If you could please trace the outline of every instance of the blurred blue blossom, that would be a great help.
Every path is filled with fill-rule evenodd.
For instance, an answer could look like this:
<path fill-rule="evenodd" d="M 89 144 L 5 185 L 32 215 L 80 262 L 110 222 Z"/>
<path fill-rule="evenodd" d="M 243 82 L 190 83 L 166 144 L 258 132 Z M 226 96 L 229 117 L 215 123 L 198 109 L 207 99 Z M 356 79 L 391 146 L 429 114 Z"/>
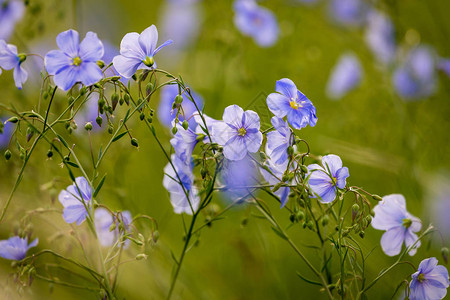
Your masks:
<path fill-rule="evenodd" d="M 123 38 L 120 45 L 120 55 L 114 57 L 113 62 L 114 66 L 120 75 L 126 78 L 130 78 L 135 74 L 138 69 L 148 69 L 157 68 L 157 64 L 154 60 L 154 56 L 164 47 L 172 43 L 172 40 L 168 40 L 158 47 L 157 48 L 158 36 L 158 32 L 155 25 L 152 25 L 147 28 L 140 34 L 134 32 L 126 34 Z"/>
<path fill-rule="evenodd" d="M 157 111 L 157 115 L 160 122 L 164 125 L 168 127 L 172 127 L 172 122 L 177 115 L 178 108 L 172 109 L 175 98 L 179 93 L 178 85 L 166 85 L 161 88 L 161 96 L 159 106 Z M 197 125 L 195 120 L 192 115 L 197 111 L 195 104 L 182 92 L 183 101 L 181 104 L 182 110 L 178 116 L 181 123 L 186 119 L 189 123 L 189 127 L 194 130 Z M 193 97 L 199 109 L 202 110 L 203 108 L 203 100 L 201 96 L 191 90 L 192 97 Z"/>
<path fill-rule="evenodd" d="M 75 115 L 74 120 L 78 126 L 76 131 L 81 133 L 85 131 L 84 127 L 88 121 L 93 125 L 93 132 L 101 127 L 96 123 L 96 119 L 99 115 L 98 105 L 99 93 L 92 93 L 88 100 L 83 105 L 82 109 Z"/>
<path fill-rule="evenodd" d="M 175 150 L 175 154 L 180 160 L 186 164 L 190 164 L 192 157 L 192 153 L 195 147 L 198 142 L 197 135 L 192 129 L 188 128 L 185 130 L 180 123 L 176 123 L 178 131 L 170 141 L 171 144 Z"/>
<path fill-rule="evenodd" d="M 275 130 L 267 133 L 266 153 L 275 164 L 283 164 L 287 161 L 288 157 L 287 150 L 290 144 L 291 135 L 291 131 L 286 121 L 275 116 L 276 117 L 272 117 L 271 122 Z"/>
<path fill-rule="evenodd" d="M 24 70 L 21 65 L 26 58 L 25 54 L 18 54 L 17 47 L 11 44 L 7 44 L 4 40 L 0 40 L 0 68 L 8 70 L 14 69 L 13 74 L 14 79 L 16 87 L 20 89 L 22 88 L 22 84 L 26 82 L 28 75 L 27 71 Z M 0 70 L 1 75 L 1 69 Z"/>
<path fill-rule="evenodd" d="M 267 104 L 271 112 L 276 116 L 283 119 L 287 114 L 287 119 L 289 123 L 293 128 L 298 129 L 305 128 L 308 124 L 313 127 L 317 123 L 316 109 L 310 100 L 301 92 L 297 88 L 292 80 L 285 78 L 276 82 L 276 86 L 275 89 L 277 93 L 271 93 L 267 98 Z"/>
<path fill-rule="evenodd" d="M 362 0 L 330 0 L 330 12 L 334 20 L 339 23 L 343 25 L 354 27 L 358 27 L 364 25 L 366 21 L 369 9 L 369 6 L 366 1 Z"/>
<path fill-rule="evenodd" d="M 83 222 L 88 214 L 87 209 L 90 205 L 92 194 L 91 187 L 88 182 L 84 177 L 77 177 L 72 185 L 68 186 L 66 190 L 62 190 L 59 195 L 58 198 L 60 202 L 64 208 L 63 213 L 63 217 L 65 221 L 70 224 L 76 221 L 78 226 Z"/>
<path fill-rule="evenodd" d="M 447 269 L 443 265 L 438 265 L 438 260 L 434 257 L 422 260 L 419 266 L 418 271 L 412 274 L 412 279 L 410 283 L 410 300 L 433 300 L 442 299 L 446 296 L 449 285 L 449 274 Z"/>
<path fill-rule="evenodd" d="M 80 44 L 78 31 L 72 30 L 68 30 L 59 34 L 56 39 L 57 45 L 62 50 L 53 50 L 47 53 L 44 60 L 45 67 L 49 75 L 54 75 L 53 79 L 56 85 L 61 89 L 65 91 L 69 90 L 75 83 L 80 82 L 86 86 L 93 85 L 103 78 L 103 72 L 97 64 L 98 60 L 102 59 L 104 52 L 104 48 L 102 43 L 98 38 L 96 33 L 88 32 Z"/>
<path fill-rule="evenodd" d="M 324 203 L 330 203 L 336 198 L 337 188 L 342 189 L 346 186 L 346 180 L 349 176 L 349 171 L 347 167 L 342 167 L 342 161 L 339 156 L 331 154 L 322 157 L 322 163 L 323 167 L 317 164 L 312 164 L 308 166 L 308 174 L 309 178 L 308 183 L 313 193 L 313 198 L 320 197 L 320 201 Z"/>
<path fill-rule="evenodd" d="M 284 172 L 287 170 L 288 164 L 287 160 L 281 164 L 275 164 L 271 158 L 267 162 L 267 166 L 273 174 L 263 168 L 260 169 L 263 176 L 266 181 L 271 185 L 276 185 L 282 180 Z M 290 187 L 285 187 L 283 186 L 273 193 L 280 198 L 281 208 L 283 208 L 287 202 L 290 191 Z M 284 183 L 290 183 L 288 180 Z M 266 146 L 266 154 L 267 152 L 267 144 Z"/>
<path fill-rule="evenodd" d="M 25 7 L 23 1 L 9 0 L 0 0 L 0 39 L 8 40 L 10 36 L 13 32 L 16 24 L 24 15 Z"/>
<path fill-rule="evenodd" d="M 404 63 L 397 67 L 393 75 L 393 84 L 398 94 L 402 97 L 409 100 L 414 100 L 427 97 L 434 93 L 436 88 L 436 73 L 435 69 L 436 65 L 435 61 L 434 52 L 431 48 L 424 46 L 419 46 L 409 52 Z"/>
<path fill-rule="evenodd" d="M 219 181 L 224 187 L 224 191 L 227 198 L 232 201 L 237 201 L 239 202 L 243 201 L 255 191 L 254 185 L 259 184 L 258 176 L 259 174 L 258 169 L 256 165 L 249 156 L 247 156 L 240 160 L 234 160 L 224 159 Z"/>
<path fill-rule="evenodd" d="M 260 122 L 258 114 L 251 110 L 245 111 L 240 107 L 236 105 L 231 105 L 224 109 L 223 120 L 227 126 L 226 130 L 220 133 L 219 133 L 223 139 L 221 145 L 223 145 L 223 153 L 226 158 L 230 160 L 241 160 L 246 156 L 248 152 L 253 153 L 258 151 L 262 143 L 263 136 L 259 130 L 260 128 Z"/>
<path fill-rule="evenodd" d="M 446 73 L 447 76 L 450 77 L 450 59 L 448 58 L 441 58 L 438 63 L 438 68 Z"/>
<path fill-rule="evenodd" d="M 0 240 L 0 257 L 11 260 L 21 260 L 25 258 L 28 250 L 33 247 L 37 246 L 38 242 L 37 238 L 32 242 L 28 245 L 28 237 L 22 238 L 18 236 L 14 236 L 6 240 Z"/>
<path fill-rule="evenodd" d="M 234 21 L 236 26 L 244 35 L 252 37 L 257 44 L 262 47 L 268 47 L 274 45 L 278 38 L 279 29 L 277 21 L 273 13 L 269 10 L 260 6 L 253 0 L 236 0 L 233 5 L 235 14 Z"/>
<path fill-rule="evenodd" d="M 397 47 L 395 37 L 395 29 L 393 24 L 391 20 L 388 16 L 383 13 L 376 10 L 370 10 L 372 11 L 368 14 L 367 25 L 365 33 L 365 40 L 368 46 L 374 54 L 379 62 L 385 64 L 389 64 L 394 61 Z"/>
<path fill-rule="evenodd" d="M 415 232 L 420 231 L 422 226 L 420 219 L 410 214 L 406 209 L 406 202 L 404 196 L 400 194 L 394 194 L 390 195 L 384 196 L 382 201 L 373 208 L 375 215 L 371 223 L 375 229 L 386 231 L 381 238 L 381 245 L 385 254 L 389 256 L 394 256 L 400 253 L 404 241 L 406 247 L 410 247 L 417 241 L 416 245 L 409 251 L 409 255 L 414 255 L 421 244 Z"/>
<path fill-rule="evenodd" d="M 113 246 L 120 237 L 118 227 L 119 220 L 112 216 L 110 212 L 104 208 L 100 207 L 95 210 L 95 215 L 94 217 L 96 230 L 100 244 L 105 247 Z M 126 230 L 127 230 L 132 220 L 131 213 L 128 211 L 124 211 L 120 213 L 121 219 Z M 118 226 L 113 230 L 109 229 L 114 222 Z M 128 247 L 129 243 L 129 240 L 125 240 L 124 248 Z"/>
<path fill-rule="evenodd" d="M 12 123 L 8 122 L 5 124 L 4 124 L 3 131 L 2 135 L 1 133 L 0 136 L 0 150 L 8 147 L 11 137 L 11 136 L 13 132 L 14 126 Z M 0 118 L 0 122 L 4 123 L 7 120 L 6 119 Z"/>
<path fill-rule="evenodd" d="M 340 99 L 360 84 L 362 75 L 362 68 L 359 60 L 355 54 L 351 53 L 346 53 L 341 56 L 338 61 L 336 65 L 333 69 L 328 80 L 326 91 L 327 95 L 330 99 Z"/>
<path fill-rule="evenodd" d="M 175 168 L 175 170 L 169 162 L 165 167 L 164 170 L 163 186 L 170 192 L 170 200 L 176 214 L 180 214 L 182 213 L 191 214 L 198 209 L 200 201 L 198 194 L 198 190 L 194 184 L 193 165 L 192 163 L 186 164 L 182 161 L 174 154 L 172 154 L 171 159 L 172 163 Z"/>

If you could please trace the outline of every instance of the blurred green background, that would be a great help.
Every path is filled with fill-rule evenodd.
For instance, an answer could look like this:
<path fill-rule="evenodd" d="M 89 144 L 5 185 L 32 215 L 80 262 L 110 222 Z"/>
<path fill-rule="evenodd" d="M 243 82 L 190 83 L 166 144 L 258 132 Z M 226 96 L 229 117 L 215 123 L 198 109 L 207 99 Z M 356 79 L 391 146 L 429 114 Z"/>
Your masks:
<path fill-rule="evenodd" d="M 439 192 L 450 185 L 450 79 L 443 73 L 439 73 L 437 93 L 424 100 L 408 102 L 396 95 L 391 83 L 391 68 L 381 68 L 364 42 L 363 29 L 338 26 L 329 20 L 326 0 L 310 5 L 284 0 L 262 1 L 262 5 L 274 12 L 279 22 L 280 34 L 276 44 L 269 48 L 259 48 L 250 37 L 243 36 L 234 26 L 232 2 L 220 0 L 197 2 L 199 35 L 175 57 L 164 51 L 158 53 L 158 67 L 183 76 L 190 87 L 203 96 L 205 104 L 204 112 L 219 120 L 226 106 L 233 104 L 259 111 L 266 95 L 274 91 L 276 80 L 289 77 L 317 108 L 318 123 L 315 127 L 302 129 L 298 134 L 308 142 L 312 152 L 319 155 L 331 153 L 339 155 L 350 170 L 349 183 L 380 195 L 400 193 L 406 197 L 408 210 L 423 220 L 424 228 L 429 222 L 439 226 L 440 218 L 432 212 L 436 201 L 450 202 L 450 194 Z M 173 299 L 323 299 L 325 295 L 298 278 L 295 272 L 300 271 L 308 277 L 313 276 L 288 245 L 281 240 L 264 220 L 249 217 L 249 210 L 243 205 L 227 213 L 226 218 L 203 230 L 198 244 L 189 251 L 181 271 Z M 126 138 L 115 144 L 100 172 L 109 174 L 98 200 L 112 208 L 150 215 L 157 220 L 161 237 L 157 244 L 146 249 L 148 260 L 125 263 L 119 275 L 119 295 L 124 299 L 161 299 L 168 291 L 173 263 L 170 250 L 179 256 L 183 243 L 182 216 L 174 214 L 167 192 L 162 186 L 163 168 L 167 164 L 154 140 L 147 130 L 134 120 L 131 133 L 141 142 L 139 150 L 132 148 Z M 9 42 L 17 45 L 20 52 L 56 49 L 55 36 L 62 31 L 73 27 L 83 36 L 88 31 L 95 31 L 100 39 L 118 47 L 124 34 L 134 31 L 139 33 L 153 23 L 159 28 L 163 21 L 164 1 L 122 1 L 118 0 L 38 1 L 30 0 L 26 13 Z M 373 5 L 390 16 L 395 26 L 397 43 L 407 48 L 419 43 L 431 45 L 440 56 L 450 56 L 450 3 L 446 0 L 421 1 L 417 0 L 401 1 L 372 1 Z M 5 239 L 20 228 L 20 220 L 26 211 L 40 207 L 62 208 L 58 201 L 54 202 L 45 184 L 54 181 L 58 191 L 71 184 L 66 171 L 59 166 L 59 159 L 46 159 L 47 145 L 41 144 L 33 155 L 5 220 L 0 225 L 0 239 Z M 82 259 L 74 234 L 89 246 L 92 241 L 85 223 L 79 227 L 66 224 L 59 213 L 37 214 L 31 218 L 35 236 L 41 239 L 37 249 L 50 248 L 75 258 Z M 325 90 L 330 72 L 341 54 L 350 50 L 360 58 L 364 72 L 361 84 L 339 101 L 328 100 Z M 31 76 L 21 92 L 14 87 L 11 73 L 4 71 L 0 78 L 0 102 L 25 110 L 37 106 L 39 70 L 31 68 L 31 62 L 27 68 Z M 95 299 L 95 294 L 58 286 L 35 280 L 30 288 L 24 288 L 22 299 Z M 367 273 L 369 280 L 374 278 L 381 269 L 396 260 L 383 254 L 379 244 L 382 232 L 370 228 L 361 242 L 367 252 L 377 246 L 368 262 Z M 399 266 L 368 293 L 369 299 L 386 299 L 391 297 L 397 285 L 412 272 L 411 266 Z M 0 200 L 4 203 L 17 177 L 21 164 L 16 150 L 12 147 L 13 157 L 10 161 L 0 160 Z M 441 232 L 424 241 L 417 254 L 409 260 L 417 266 L 422 259 L 433 256 L 440 258 L 442 239 L 448 247 L 449 228 L 439 228 Z M 0 259 L 0 299 L 19 299 L 9 261 Z M 296 225 L 288 232 L 317 266 L 320 262 L 315 252 L 303 246 L 317 242 L 313 233 Z M 86 165 L 90 164 L 88 138 L 79 124 L 78 133 L 68 137 Z M 267 198 L 271 210 L 283 225 L 289 225 L 289 213 Z M 154 122 L 166 149 L 170 149 L 170 130 Z M 109 136 L 105 131 L 93 135 L 94 149 L 108 142 Z M 143 250 L 133 245 L 125 254 L 124 260 L 132 259 Z M 65 94 L 57 93 L 55 111 L 66 106 Z M 63 272 L 57 273 L 60 278 L 69 281 L 74 278 Z M 216 196 L 213 201 L 222 208 L 227 204 Z M 151 100 L 156 109 L 159 97 Z M 449 210 L 440 212 L 449 218 Z M 160 31 L 160 44 L 165 40 Z M 26 129 L 22 128 L 22 142 Z M 246 226 L 241 221 L 248 218 Z"/>

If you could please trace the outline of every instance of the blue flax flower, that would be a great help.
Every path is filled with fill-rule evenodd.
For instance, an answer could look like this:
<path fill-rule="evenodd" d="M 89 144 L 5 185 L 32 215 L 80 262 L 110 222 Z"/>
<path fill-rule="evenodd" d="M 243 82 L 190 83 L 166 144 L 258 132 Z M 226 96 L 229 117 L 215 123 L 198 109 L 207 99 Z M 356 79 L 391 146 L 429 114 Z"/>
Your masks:
<path fill-rule="evenodd" d="M 186 130 L 177 122 L 177 132 L 174 136 L 170 141 L 170 142 L 173 147 L 175 151 L 175 155 L 183 162 L 187 165 L 191 163 L 193 150 L 198 142 L 197 137 L 198 136 L 192 129 L 188 128 Z"/>
<path fill-rule="evenodd" d="M 385 254 L 389 256 L 394 256 L 399 254 L 401 250 L 404 241 L 406 247 L 410 247 L 415 244 L 415 246 L 409 251 L 409 255 L 414 255 L 421 244 L 415 232 L 420 231 L 422 225 L 420 220 L 409 213 L 406 209 L 406 202 L 404 196 L 399 194 L 391 194 L 393 195 L 384 196 L 382 201 L 374 207 L 375 216 L 370 224 L 376 229 L 386 231 L 381 238 L 381 245 Z"/>
<path fill-rule="evenodd" d="M 223 129 L 223 131 L 219 131 L 215 134 L 219 141 L 219 144 L 223 145 L 223 152 L 225 157 L 230 160 L 241 160 L 246 156 L 248 152 L 253 153 L 257 152 L 261 146 L 263 137 L 261 132 L 259 131 L 260 127 L 260 122 L 258 114 L 256 112 L 249 110 L 244 112 L 242 108 L 236 105 L 231 105 L 224 110 L 223 119 L 225 125 L 222 124 L 219 128 Z"/>
<path fill-rule="evenodd" d="M 260 6 L 253 0 L 236 0 L 234 3 L 234 9 L 235 13 L 234 22 L 236 26 L 244 35 L 252 37 L 257 44 L 262 47 L 268 47 L 273 45 L 277 40 L 279 31 L 277 21 L 273 13 L 269 10 Z"/>
<path fill-rule="evenodd" d="M 53 50 L 47 53 L 44 60 L 45 67 L 49 75 L 53 75 L 55 84 L 62 90 L 66 91 L 73 87 L 75 83 L 80 82 L 86 86 L 93 85 L 103 78 L 103 72 L 97 64 L 98 60 L 102 59 L 104 52 L 104 48 L 102 43 L 98 38 L 96 33 L 88 32 L 82 42 L 80 43 L 78 32 L 72 29 L 63 32 L 58 35 L 56 39 L 56 43 L 61 50 Z"/>
<path fill-rule="evenodd" d="M 322 163 L 323 167 L 317 164 L 308 165 L 309 177 L 309 185 L 313 193 L 313 197 L 319 196 L 322 203 L 330 203 L 336 198 L 337 188 L 342 189 L 346 186 L 346 180 L 349 176 L 349 171 L 347 167 L 342 167 L 342 161 L 339 156 L 331 154 L 322 157 Z"/>
<path fill-rule="evenodd" d="M 58 198 L 60 202 L 64 208 L 63 213 L 63 217 L 65 221 L 70 224 L 76 221 L 78 226 L 83 222 L 88 214 L 85 207 L 89 207 L 92 195 L 91 187 L 88 182 L 84 177 L 77 177 L 74 184 L 68 186 L 66 190 L 61 191 Z"/>
<path fill-rule="evenodd" d="M 39 243 L 37 238 L 32 242 L 28 245 L 28 237 L 22 238 L 15 236 L 8 239 L 9 240 L 4 240 L 0 241 L 0 257 L 11 260 L 21 260 L 25 258 L 27 252 L 30 248 L 34 247 Z"/>
<path fill-rule="evenodd" d="M 436 64 L 433 50 L 425 46 L 419 46 L 408 54 L 405 61 L 394 71 L 392 80 L 397 93 L 406 100 L 416 100 L 427 97 L 434 93 L 436 89 L 436 74 L 435 70 Z"/>
<path fill-rule="evenodd" d="M 23 1 L 10 0 L 0 0 L 0 39 L 3 39 L 7 40 L 10 36 L 14 30 L 15 25 L 23 16 L 25 8 Z"/>
<path fill-rule="evenodd" d="M 0 150 L 7 148 L 9 144 L 13 130 L 14 124 L 10 122 L 6 122 L 8 123 L 4 124 L 3 131 L 4 132 L 0 133 Z M 5 119 L 1 118 L 0 117 L 0 122 L 4 123 Z"/>
<path fill-rule="evenodd" d="M 160 103 L 158 108 L 157 113 L 158 118 L 162 124 L 168 127 L 172 127 L 172 122 L 175 118 L 179 108 L 181 111 L 178 115 L 179 120 L 182 122 L 186 119 L 189 123 L 189 127 L 192 129 L 195 129 L 196 123 L 192 116 L 197 110 L 193 102 L 182 92 L 183 101 L 178 108 L 172 109 L 172 105 L 174 102 L 175 98 L 179 93 L 178 85 L 167 85 L 161 88 L 161 94 Z M 191 90 L 192 97 L 194 98 L 195 102 L 200 110 L 204 109 L 203 108 L 203 98 Z"/>
<path fill-rule="evenodd" d="M 283 119 L 276 117 L 272 117 L 271 122 L 275 130 L 267 133 L 266 153 L 275 164 L 283 164 L 287 161 L 288 157 L 287 150 L 290 144 L 291 131 L 287 123 Z"/>
<path fill-rule="evenodd" d="M 442 299 L 446 296 L 449 285 L 449 274 L 447 269 L 443 265 L 438 265 L 438 260 L 434 257 L 422 260 L 419 266 L 418 271 L 412 274 L 412 279 L 410 283 L 410 300 L 435 300 Z"/>
<path fill-rule="evenodd" d="M 362 74 L 362 68 L 359 60 L 356 55 L 350 53 L 346 53 L 341 56 L 332 71 L 327 84 L 327 96 L 332 99 L 340 99 L 346 95 L 349 92 L 358 86 L 361 80 Z"/>
<path fill-rule="evenodd" d="M 135 74 L 138 69 L 148 69 L 157 68 L 157 66 L 154 57 L 162 48 L 172 43 L 172 40 L 168 40 L 158 47 L 157 48 L 158 37 L 158 33 L 156 26 L 152 25 L 139 34 L 135 32 L 125 34 L 120 45 L 120 55 L 114 57 L 113 62 L 114 66 L 120 75 L 126 78 L 130 78 Z"/>
<path fill-rule="evenodd" d="M 449 78 L 450 76 L 450 59 L 448 58 L 440 58 L 437 66 L 439 70 L 443 71 Z"/>
<path fill-rule="evenodd" d="M 191 214 L 197 210 L 200 202 L 200 199 L 198 195 L 198 190 L 194 184 L 193 166 L 192 163 L 186 164 L 182 161 L 174 154 L 172 154 L 171 159 L 172 163 L 175 168 L 175 170 L 169 162 L 165 167 L 164 170 L 163 186 L 170 192 L 170 200 L 176 214 L 184 213 Z"/>
<path fill-rule="evenodd" d="M 20 89 L 22 88 L 22 84 L 27 80 L 28 75 L 26 71 L 21 67 L 22 63 L 27 57 L 23 54 L 19 54 L 15 45 L 7 44 L 4 40 L 0 40 L 0 68 L 8 70 L 14 69 L 13 75 L 16 87 Z M 1 69 L 0 70 L 1 75 Z"/>
<path fill-rule="evenodd" d="M 115 244 L 119 238 L 121 233 L 117 227 L 111 231 L 110 226 L 114 223 L 118 224 L 119 223 L 115 216 L 113 217 L 107 209 L 100 207 L 95 210 L 95 217 L 94 215 L 96 231 L 99 239 L 100 244 L 105 247 L 111 246 Z M 129 227 L 131 223 L 132 219 L 131 215 L 129 211 L 124 211 L 120 213 L 125 230 L 128 231 Z M 129 240 L 125 240 L 124 248 L 128 247 L 129 244 Z"/>
<path fill-rule="evenodd" d="M 365 23 L 369 9 L 369 5 L 363 0 L 331 0 L 330 4 L 330 8 L 331 14 L 334 20 L 340 24 L 352 27 L 357 27 L 361 26 Z"/>
<path fill-rule="evenodd" d="M 397 46 L 396 44 L 394 26 L 390 18 L 386 15 L 376 10 L 372 10 L 368 16 L 367 22 L 368 22 L 365 33 L 365 40 L 367 44 L 370 49 L 374 54 L 379 62 L 386 64 L 392 63 L 395 58 L 395 55 Z"/>
<path fill-rule="evenodd" d="M 276 85 L 275 89 L 277 93 L 271 93 L 267 98 L 267 103 L 270 111 L 277 117 L 282 118 L 287 115 L 287 119 L 291 126 L 296 129 L 300 129 L 306 127 L 308 124 L 314 127 L 317 121 L 316 110 L 312 103 L 304 94 L 299 91 L 294 83 L 289 79 L 285 78 L 276 82 Z"/>

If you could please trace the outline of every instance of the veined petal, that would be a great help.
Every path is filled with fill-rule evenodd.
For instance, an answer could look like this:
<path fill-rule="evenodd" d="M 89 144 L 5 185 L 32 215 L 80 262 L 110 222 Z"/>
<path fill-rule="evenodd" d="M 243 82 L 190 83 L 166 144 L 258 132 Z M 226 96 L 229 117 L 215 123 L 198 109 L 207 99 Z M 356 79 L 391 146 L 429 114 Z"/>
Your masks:
<path fill-rule="evenodd" d="M 236 128 L 237 129 L 241 128 L 244 124 L 243 123 L 244 112 L 242 108 L 237 105 L 231 105 L 224 109 L 223 120 L 224 122 Z"/>
<path fill-rule="evenodd" d="M 422 242 L 418 241 L 418 236 L 409 230 L 406 230 L 405 237 L 405 246 L 408 247 L 412 246 L 416 241 L 417 241 L 413 249 L 410 250 L 408 254 L 411 256 L 413 256 L 416 252 L 418 247 L 419 248 Z"/>
<path fill-rule="evenodd" d="M 324 165 L 325 170 L 330 170 L 333 177 L 336 177 L 337 171 L 342 168 L 342 161 L 339 156 L 331 154 L 329 155 L 323 156 L 322 161 L 323 167 Z"/>
<path fill-rule="evenodd" d="M 60 33 L 56 38 L 56 42 L 59 48 L 68 55 L 72 58 L 74 58 L 78 56 L 79 44 L 79 35 L 77 31 L 71 29 Z"/>
<path fill-rule="evenodd" d="M 118 73 L 122 76 L 126 78 L 131 78 L 136 72 L 138 68 L 141 64 L 141 60 L 138 59 L 134 57 L 126 57 L 122 55 L 117 55 L 119 56 L 115 56 L 113 60 L 113 64 Z"/>
<path fill-rule="evenodd" d="M 145 29 L 140 35 L 138 39 L 139 44 L 145 55 L 150 57 L 153 56 L 153 52 L 155 51 L 158 39 L 158 32 L 155 25 L 151 25 L 151 26 Z"/>
<path fill-rule="evenodd" d="M 78 80 L 76 81 L 81 81 L 84 85 L 89 86 L 94 84 L 101 80 L 103 78 L 103 74 L 100 68 L 96 63 L 97 62 L 82 62 L 82 63 L 79 67 L 80 69 L 78 73 Z"/>
<path fill-rule="evenodd" d="M 346 178 L 350 177 L 349 176 L 349 171 L 347 167 L 342 167 L 344 168 L 339 169 L 336 175 L 337 182 L 336 183 L 337 187 L 341 189 L 342 189 L 345 187 L 346 183 Z"/>
<path fill-rule="evenodd" d="M 275 89 L 277 92 L 282 94 L 286 96 L 290 99 L 296 99 L 297 97 L 297 88 L 293 81 L 287 78 L 284 78 L 276 82 L 276 86 Z"/>
<path fill-rule="evenodd" d="M 260 120 L 259 115 L 255 112 L 251 110 L 248 110 L 244 112 L 245 118 L 245 124 L 243 124 L 245 129 L 255 129 L 259 130 L 260 128 Z"/>
<path fill-rule="evenodd" d="M 381 245 L 383 250 L 386 255 L 390 256 L 394 256 L 399 254 L 401 250 L 403 242 L 405 238 L 405 229 L 401 226 L 390 229 L 384 233 L 381 239 Z"/>
<path fill-rule="evenodd" d="M 287 96 L 277 93 L 271 93 L 267 98 L 267 104 L 269 108 L 270 111 L 276 116 L 280 118 L 282 118 L 286 115 L 288 111 L 292 110 L 289 103 L 289 99 Z"/>
<path fill-rule="evenodd" d="M 154 50 L 153 55 L 157 54 L 162 48 L 169 45 L 173 43 L 173 41 L 172 40 L 168 40 L 166 41 Z"/>
<path fill-rule="evenodd" d="M 244 158 L 247 154 L 246 144 L 245 146 L 244 138 L 236 135 L 237 136 L 232 137 L 223 147 L 223 152 L 225 157 L 230 160 L 240 160 Z"/>
<path fill-rule="evenodd" d="M 85 218 L 87 214 L 86 208 L 81 204 L 77 204 L 79 205 L 74 205 L 65 207 L 63 211 L 63 217 L 65 221 L 66 222 L 70 224 L 76 222 L 77 222 L 77 225 L 80 225 Z"/>
<path fill-rule="evenodd" d="M 59 50 L 52 50 L 45 55 L 44 62 L 45 68 L 50 75 L 54 75 L 62 69 L 72 64 L 72 59 L 63 52 Z"/>
<path fill-rule="evenodd" d="M 86 35 L 86 36 L 80 44 L 79 47 L 79 55 L 83 63 L 87 61 L 91 62 L 95 62 L 103 58 L 104 52 L 104 48 L 102 43 L 98 37 L 96 33 L 89 31 Z"/>
<path fill-rule="evenodd" d="M 78 80 L 78 73 L 79 69 L 75 66 L 69 66 L 62 69 L 57 73 L 55 75 L 53 79 L 55 84 L 60 88 L 65 91 L 68 91 Z"/>
<path fill-rule="evenodd" d="M 260 148 L 262 143 L 263 137 L 262 133 L 258 131 L 256 133 L 250 134 L 248 132 L 244 138 L 244 142 L 248 152 L 254 153 L 258 151 Z"/>
<path fill-rule="evenodd" d="M 14 70 L 13 75 L 16 87 L 19 89 L 23 88 L 22 87 L 22 84 L 26 82 L 28 75 L 27 71 L 23 69 L 19 64 Z"/>
<path fill-rule="evenodd" d="M 135 32 L 131 32 L 133 33 L 127 33 L 123 38 L 120 45 L 120 54 L 127 57 L 131 58 L 135 58 L 141 61 L 145 59 L 146 55 L 142 49 L 139 43 L 139 34 Z"/>

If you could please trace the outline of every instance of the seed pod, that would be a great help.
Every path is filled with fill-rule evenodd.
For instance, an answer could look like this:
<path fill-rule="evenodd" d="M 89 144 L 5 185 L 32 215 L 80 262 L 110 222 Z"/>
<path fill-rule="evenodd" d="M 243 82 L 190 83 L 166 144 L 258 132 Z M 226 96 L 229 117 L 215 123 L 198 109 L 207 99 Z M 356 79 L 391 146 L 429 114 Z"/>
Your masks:
<path fill-rule="evenodd" d="M 131 145 L 135 147 L 138 147 L 138 140 L 136 138 L 132 138 L 131 141 Z"/>
<path fill-rule="evenodd" d="M 10 159 L 12 155 L 10 150 L 8 149 L 4 152 L 4 156 L 6 160 L 9 160 Z"/>
<path fill-rule="evenodd" d="M 185 119 L 182 123 L 182 127 L 186 130 L 188 129 L 189 125 L 189 124 Z"/>
<path fill-rule="evenodd" d="M 176 126 L 172 128 L 172 134 L 175 135 L 176 134 L 178 130 Z"/>
<path fill-rule="evenodd" d="M 101 128 L 103 120 L 101 116 L 99 116 L 96 118 L 96 122 Z"/>
<path fill-rule="evenodd" d="M 183 101 L 183 97 L 181 95 L 177 95 L 175 98 L 174 103 L 179 104 L 181 104 Z"/>
<path fill-rule="evenodd" d="M 322 218 L 322 224 L 324 227 L 328 225 L 329 221 L 329 217 L 328 215 L 324 215 Z"/>
<path fill-rule="evenodd" d="M 92 123 L 91 122 L 87 122 L 85 125 L 85 130 L 88 131 L 92 130 L 93 128 Z"/>
<path fill-rule="evenodd" d="M 50 148 L 47 153 L 47 157 L 50 158 L 53 156 L 53 152 Z"/>

